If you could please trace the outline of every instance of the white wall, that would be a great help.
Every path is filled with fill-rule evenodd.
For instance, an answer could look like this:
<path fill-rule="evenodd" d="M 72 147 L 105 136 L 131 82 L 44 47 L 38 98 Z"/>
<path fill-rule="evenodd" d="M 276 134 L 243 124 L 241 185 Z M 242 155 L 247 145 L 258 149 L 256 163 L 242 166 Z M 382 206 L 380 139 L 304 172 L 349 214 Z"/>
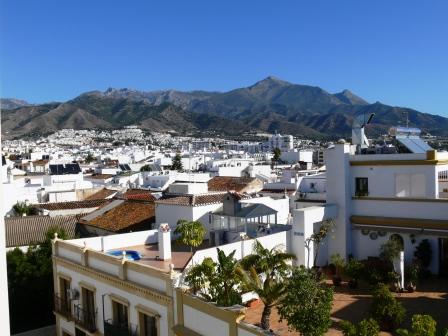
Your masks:
<path fill-rule="evenodd" d="M 183 306 L 184 320 L 184 326 L 202 335 L 206 336 L 229 335 L 229 322 L 218 319 L 208 314 L 202 312 L 189 306 L 184 304 Z"/>
<path fill-rule="evenodd" d="M 420 174 L 425 177 L 426 187 L 421 197 L 434 198 L 438 197 L 438 192 L 436 166 L 424 165 L 416 165 L 412 166 L 351 166 L 350 172 L 352 181 L 351 195 L 355 196 L 355 177 L 367 177 L 368 179 L 369 197 L 396 197 L 396 175 L 402 175 Z"/>
<path fill-rule="evenodd" d="M 362 234 L 361 229 L 353 230 L 353 239 L 354 247 L 353 254 L 355 258 L 361 260 L 366 259 L 370 256 L 379 256 L 381 245 L 387 242 L 393 233 L 389 232 L 384 236 L 382 237 L 378 235 L 377 239 L 373 240 L 367 235 Z M 411 238 L 409 233 L 397 233 L 402 237 L 404 242 L 405 264 L 411 264 L 414 258 L 414 250 L 423 239 L 428 239 L 431 245 L 432 251 L 432 260 L 429 268 L 431 272 L 435 274 L 438 273 L 439 263 L 439 248 L 438 237 L 427 235 L 415 235 L 415 243 L 411 243 Z"/>
<path fill-rule="evenodd" d="M 103 309 L 102 300 L 103 294 L 105 302 L 104 308 L 105 312 L 105 318 L 108 319 L 112 318 L 112 306 L 109 294 L 113 294 L 127 299 L 130 304 L 129 308 L 130 318 L 130 323 L 136 325 L 139 323 L 138 317 L 138 313 L 134 306 L 142 305 L 157 312 L 160 316 L 160 335 L 169 335 L 168 322 L 168 312 L 166 307 L 144 298 L 143 296 L 137 296 L 126 291 L 121 290 L 106 283 L 71 270 L 71 269 L 61 266 L 57 266 L 56 272 L 61 272 L 71 277 L 72 278 L 71 287 L 80 290 L 79 283 L 82 282 L 88 283 L 96 288 L 95 295 L 95 305 L 97 309 L 97 325 L 99 332 L 103 333 L 103 318 L 102 313 Z M 67 331 L 74 333 L 74 323 L 70 322 L 63 325 Z"/>

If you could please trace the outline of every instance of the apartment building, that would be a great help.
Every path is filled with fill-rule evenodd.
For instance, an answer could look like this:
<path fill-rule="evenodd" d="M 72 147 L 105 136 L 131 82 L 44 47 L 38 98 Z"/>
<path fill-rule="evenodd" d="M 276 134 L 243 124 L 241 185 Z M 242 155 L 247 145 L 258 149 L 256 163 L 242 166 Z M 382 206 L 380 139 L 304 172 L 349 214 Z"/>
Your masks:
<path fill-rule="evenodd" d="M 189 294 L 182 285 L 184 271 L 193 263 L 198 264 L 206 257 L 217 258 L 216 248 L 202 247 L 192 256 L 188 249 L 179 244 L 172 244 L 168 225 L 161 225 L 158 230 L 147 231 L 109 236 L 63 241 L 56 238 L 53 242 L 54 298 L 54 313 L 56 317 L 57 336 L 112 335 L 154 336 L 218 335 L 223 336 L 260 336 L 269 334 L 253 325 L 244 323 L 244 307 L 238 306 L 223 308 L 199 299 Z M 220 246 L 227 254 L 234 250 L 237 259 L 252 253 L 253 239 Z M 268 248 L 281 244 L 287 245 L 289 240 L 288 232 L 284 230 L 271 235 L 260 237 L 259 241 Z"/>
<path fill-rule="evenodd" d="M 411 264 L 416 246 L 425 238 L 430 242 L 432 249 L 432 258 L 430 269 L 433 273 L 448 273 L 448 200 L 442 190 L 445 176 L 448 169 L 448 153 L 438 153 L 433 150 L 405 153 L 368 155 L 357 153 L 355 147 L 344 142 L 326 150 L 325 154 L 326 168 L 326 204 L 294 210 L 294 237 L 292 245 L 301 249 L 299 261 L 304 264 L 308 252 L 303 249 L 303 242 L 320 224 L 323 220 L 334 220 L 334 231 L 324 247 L 320 263 L 325 264 L 331 255 L 338 253 L 346 258 L 351 254 L 357 259 L 365 259 L 370 256 L 379 256 L 380 246 L 392 237 L 401 241 L 404 251 L 405 263 Z"/>

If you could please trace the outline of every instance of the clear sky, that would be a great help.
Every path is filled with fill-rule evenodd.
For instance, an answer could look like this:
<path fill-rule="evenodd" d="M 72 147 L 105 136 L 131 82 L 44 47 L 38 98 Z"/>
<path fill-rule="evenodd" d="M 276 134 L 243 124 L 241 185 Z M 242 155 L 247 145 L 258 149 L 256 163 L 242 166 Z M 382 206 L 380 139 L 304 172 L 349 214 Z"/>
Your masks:
<path fill-rule="evenodd" d="M 89 90 L 103 90 L 109 87 L 125 87 L 143 90 L 166 89 L 170 88 L 184 90 L 200 89 L 223 91 L 252 84 L 270 74 L 295 83 L 319 86 L 333 93 L 347 88 L 371 102 L 380 101 L 387 104 L 410 107 L 426 112 L 448 116 L 448 1 L 398 0 L 354 0 L 350 1 L 290 0 L 253 1 L 247 0 L 198 0 L 166 1 L 132 0 L 0 0 L 1 66 L 1 96 L 20 98 L 34 103 L 67 100 Z"/>

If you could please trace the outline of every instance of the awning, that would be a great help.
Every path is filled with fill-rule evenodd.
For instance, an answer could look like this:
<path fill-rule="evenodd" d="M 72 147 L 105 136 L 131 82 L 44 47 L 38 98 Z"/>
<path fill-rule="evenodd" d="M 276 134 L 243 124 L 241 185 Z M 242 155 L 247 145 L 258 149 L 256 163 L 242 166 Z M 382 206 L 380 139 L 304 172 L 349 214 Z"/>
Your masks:
<path fill-rule="evenodd" d="M 364 228 L 375 229 L 383 231 L 404 231 L 412 233 L 441 235 L 445 236 L 448 235 L 448 220 L 423 219 L 417 218 L 386 217 L 368 216 L 360 216 L 354 215 L 349 218 L 353 224 L 354 228 L 360 229 Z"/>

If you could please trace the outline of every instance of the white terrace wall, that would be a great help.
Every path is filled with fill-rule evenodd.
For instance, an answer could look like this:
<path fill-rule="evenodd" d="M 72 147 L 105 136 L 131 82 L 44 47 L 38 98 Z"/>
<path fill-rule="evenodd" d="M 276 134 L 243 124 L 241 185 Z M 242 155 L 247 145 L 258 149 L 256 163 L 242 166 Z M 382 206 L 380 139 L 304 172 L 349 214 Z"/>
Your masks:
<path fill-rule="evenodd" d="M 291 249 L 290 244 L 290 231 L 285 231 L 257 238 L 258 241 L 266 248 L 270 249 L 277 246 L 282 246 L 288 253 Z M 248 240 L 244 240 L 233 243 L 223 245 L 219 246 L 219 249 L 224 251 L 226 255 L 230 254 L 231 252 L 236 251 L 234 257 L 239 260 L 253 252 L 253 246 L 256 239 L 252 239 Z M 192 259 L 186 267 L 200 263 L 205 259 L 203 258 L 209 257 L 216 261 L 217 261 L 217 247 L 213 247 L 211 248 L 198 251 L 194 254 Z"/>
<path fill-rule="evenodd" d="M 158 239 L 157 232 L 159 231 L 156 229 L 150 230 L 114 235 L 110 235 L 101 237 L 84 238 L 71 240 L 69 242 L 76 245 L 82 247 L 86 246 L 87 248 L 92 249 L 98 251 L 107 251 L 107 250 L 120 248 L 132 246 L 157 243 Z"/>

